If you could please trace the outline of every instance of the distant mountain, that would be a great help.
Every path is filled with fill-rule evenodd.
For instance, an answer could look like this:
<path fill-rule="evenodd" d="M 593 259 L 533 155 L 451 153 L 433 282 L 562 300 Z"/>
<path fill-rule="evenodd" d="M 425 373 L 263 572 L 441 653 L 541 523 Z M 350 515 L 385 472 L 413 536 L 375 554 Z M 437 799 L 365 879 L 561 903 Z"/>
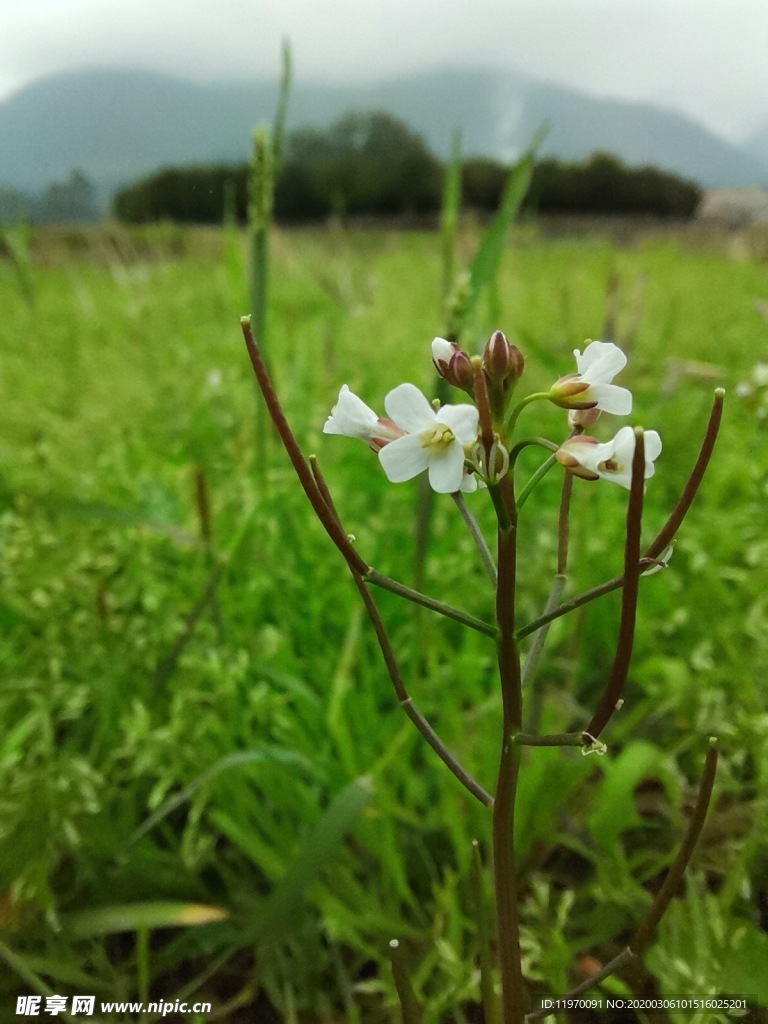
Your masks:
<path fill-rule="evenodd" d="M 768 119 L 746 138 L 743 144 L 744 149 L 754 158 L 768 165 Z M 767 184 L 764 179 L 763 184 Z"/>
<path fill-rule="evenodd" d="M 691 178 L 708 187 L 768 183 L 768 151 L 763 162 L 754 154 L 734 146 L 684 116 L 649 105 L 599 98 L 510 72 L 443 70 L 367 84 L 345 85 L 296 82 L 290 101 L 289 129 L 310 125 L 323 127 L 349 110 L 384 109 L 420 132 L 436 154 L 446 157 L 454 129 L 462 130 L 464 153 L 510 159 L 521 153 L 544 122 L 551 126 L 542 152 L 575 161 L 599 149 L 611 151 L 630 164 L 651 163 Z M 98 187 L 103 199 L 114 189 L 165 166 L 206 162 L 241 161 L 248 157 L 252 127 L 271 120 L 278 94 L 275 82 L 198 84 L 140 70 L 87 70 L 40 79 L 0 104 L 0 184 L 29 192 L 39 191 L 52 181 L 66 179 L 74 168 L 81 168 Z"/>

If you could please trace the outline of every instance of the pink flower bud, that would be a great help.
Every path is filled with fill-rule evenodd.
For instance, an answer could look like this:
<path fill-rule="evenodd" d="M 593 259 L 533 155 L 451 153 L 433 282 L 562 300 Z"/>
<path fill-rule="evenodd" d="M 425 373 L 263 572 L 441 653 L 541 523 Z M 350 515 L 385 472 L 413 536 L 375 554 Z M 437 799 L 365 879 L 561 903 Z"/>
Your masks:
<path fill-rule="evenodd" d="M 521 376 L 524 368 L 524 358 L 517 347 L 509 343 L 503 333 L 497 330 L 492 335 L 485 347 L 483 358 L 483 366 L 488 379 L 493 382 L 504 382 L 511 378 L 515 381 Z"/>

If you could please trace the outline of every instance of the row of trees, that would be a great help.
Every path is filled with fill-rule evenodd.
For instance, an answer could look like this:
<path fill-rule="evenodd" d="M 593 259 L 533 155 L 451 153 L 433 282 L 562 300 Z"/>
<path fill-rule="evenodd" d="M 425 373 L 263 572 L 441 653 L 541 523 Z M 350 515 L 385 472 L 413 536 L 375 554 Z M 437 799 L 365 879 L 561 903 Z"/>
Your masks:
<path fill-rule="evenodd" d="M 304 222 L 337 216 L 384 216 L 434 214 L 440 207 L 444 167 L 418 135 L 386 113 L 350 113 L 325 130 L 308 128 L 292 133 L 287 142 L 275 188 L 275 216 L 282 222 Z M 701 194 L 697 185 L 654 167 L 629 168 L 610 154 L 598 153 L 585 162 L 571 164 L 549 158 L 538 163 L 525 207 L 542 213 L 613 214 L 687 218 L 694 213 Z M 247 218 L 248 168 L 246 164 L 165 170 L 121 190 L 114 199 L 114 213 L 122 220 L 138 223 L 168 218 L 179 222 L 220 223 L 227 205 L 241 222 Z M 465 207 L 483 212 L 497 209 L 509 166 L 490 159 L 470 159 L 463 167 L 463 195 Z"/>

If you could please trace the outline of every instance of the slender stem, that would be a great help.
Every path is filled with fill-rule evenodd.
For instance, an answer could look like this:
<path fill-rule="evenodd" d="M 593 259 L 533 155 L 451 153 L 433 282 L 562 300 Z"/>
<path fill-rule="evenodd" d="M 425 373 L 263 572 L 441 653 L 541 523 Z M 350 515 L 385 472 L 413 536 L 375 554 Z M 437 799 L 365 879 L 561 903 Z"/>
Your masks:
<path fill-rule="evenodd" d="M 557 569 L 544 610 L 545 614 L 558 605 L 565 587 L 569 539 L 569 518 L 573 484 L 573 476 L 567 472 L 563 477 L 558 524 L 558 546 Z M 534 639 L 526 658 L 522 676 L 522 686 L 525 687 L 533 677 L 547 638 L 550 623 L 545 623 L 535 634 Z M 536 727 L 540 716 L 541 690 L 539 689 L 533 699 L 529 722 Z"/>
<path fill-rule="evenodd" d="M 597 739 L 619 704 L 628 672 L 633 648 L 640 574 L 640 537 L 644 490 L 645 458 L 644 436 L 642 428 L 635 428 L 635 445 L 626 521 L 626 537 L 624 561 L 624 581 L 620 619 L 615 656 L 609 677 L 597 708 L 584 732 L 592 739 Z"/>
<path fill-rule="evenodd" d="M 636 932 L 630 944 L 600 970 L 568 992 L 564 998 L 572 998 L 581 995 L 645 952 L 652 942 L 655 930 L 679 887 L 701 832 L 711 800 L 718 759 L 718 744 L 716 738 L 711 737 L 695 807 L 682 844 L 646 917 Z M 554 1011 L 542 1010 L 528 1015 L 525 1022 L 539 1021 L 550 1015 Z"/>
<path fill-rule="evenodd" d="M 657 926 L 679 886 L 692 855 L 704 824 L 712 795 L 718 760 L 718 740 L 714 737 L 710 737 L 704 769 L 700 783 L 695 807 L 687 828 L 683 842 L 662 884 L 646 917 L 630 942 L 630 946 L 634 953 L 641 954 L 650 946 Z"/>
<path fill-rule="evenodd" d="M 700 452 L 679 500 L 662 529 L 641 558 L 641 571 L 653 566 L 673 539 L 693 501 L 711 457 L 721 421 L 724 395 L 723 389 L 716 389 L 709 421 Z M 518 631 L 518 640 L 539 629 L 544 624 L 621 587 L 624 582 L 624 575 L 620 575 L 575 597 L 541 616 Z"/>
<path fill-rule="evenodd" d="M 362 576 L 364 582 L 372 584 L 386 590 L 414 603 L 452 619 L 487 636 L 496 637 L 497 631 L 495 626 L 440 601 L 429 597 L 376 571 L 371 567 Z"/>
<path fill-rule="evenodd" d="M 522 733 L 515 734 L 512 738 L 513 742 L 519 745 L 541 747 L 560 746 L 584 747 L 589 744 L 585 740 L 584 733 L 580 732 L 578 733 L 569 733 L 545 735 L 540 736 Z"/>
<path fill-rule="evenodd" d="M 314 458 L 307 464 L 290 429 L 270 380 L 251 331 L 249 318 L 243 317 L 241 324 L 254 371 L 272 419 L 307 496 L 326 531 L 344 556 L 372 623 L 387 669 L 403 710 L 449 769 L 482 804 L 492 806 L 493 798 L 464 771 L 413 704 L 401 679 L 398 666 L 377 608 L 363 581 L 369 568 L 352 546 L 342 527 L 328 488 Z"/>
<path fill-rule="evenodd" d="M 351 569 L 363 575 L 367 570 L 367 565 L 355 549 L 337 517 L 326 503 L 313 475 L 304 458 L 282 410 L 251 328 L 250 317 L 241 317 L 241 326 L 251 363 L 259 386 L 273 422 L 301 484 L 317 516 L 330 538 L 347 561 Z"/>
<path fill-rule="evenodd" d="M 422 714 L 413 703 L 402 680 L 398 664 L 376 604 L 366 586 L 363 577 L 350 567 L 354 581 L 374 629 L 381 652 L 400 705 L 407 716 L 413 723 L 426 741 L 452 773 L 478 801 L 487 806 L 493 806 L 493 797 L 467 773 L 439 738 Z"/>
<path fill-rule="evenodd" d="M 517 504 L 518 514 L 530 495 L 538 484 L 557 462 L 554 453 L 547 458 L 529 479 L 521 491 Z"/>
<path fill-rule="evenodd" d="M 543 614 L 520 629 L 517 634 L 518 639 L 522 639 L 541 628 L 541 627 L 587 603 L 620 588 L 623 584 L 624 576 L 620 575 L 600 585 L 572 598 L 549 611 L 545 610 Z"/>
<path fill-rule="evenodd" d="M 669 545 L 683 521 L 695 497 L 709 463 L 717 437 L 722 417 L 725 389 L 719 388 L 714 391 L 713 404 L 709 420 L 698 458 L 676 505 L 663 528 L 646 551 L 646 557 L 657 558 Z"/>
<path fill-rule="evenodd" d="M 523 1024 L 526 997 L 522 973 L 519 935 L 518 894 L 514 845 L 514 823 L 516 795 L 522 749 L 512 739 L 522 729 L 522 701 L 519 651 L 515 635 L 515 602 L 517 521 L 512 480 L 510 475 L 500 482 L 498 495 L 506 515 L 500 518 L 498 533 L 498 573 L 496 615 L 499 632 L 497 647 L 503 718 L 499 770 L 493 810 L 493 837 L 494 871 L 499 951 L 502 985 L 503 1024 Z"/>
<path fill-rule="evenodd" d="M 527 686 L 533 678 L 546 641 L 551 620 L 542 625 L 536 632 L 532 643 L 526 657 L 523 668 L 521 683 L 523 687 Z M 558 574 L 554 578 L 547 600 L 544 611 L 544 615 L 559 604 L 566 582 L 566 576 Z"/>
<path fill-rule="evenodd" d="M 451 495 L 467 527 L 478 550 L 486 572 L 494 588 L 497 582 L 497 570 L 491 552 L 475 519 L 468 507 L 461 492 L 456 492 Z"/>
<path fill-rule="evenodd" d="M 613 974 L 619 969 L 636 958 L 636 954 L 627 946 L 600 970 L 569 991 L 562 999 L 568 999 L 577 997 L 588 991 L 600 982 Z M 545 1009 L 526 1015 L 526 1024 L 544 1019 L 556 1010 Z"/>
<path fill-rule="evenodd" d="M 422 1018 L 422 1010 L 412 986 L 406 962 L 398 940 L 391 940 L 389 944 L 389 952 L 394 981 L 400 1005 L 403 1024 L 421 1024 Z"/>
<path fill-rule="evenodd" d="M 518 418 L 526 406 L 536 401 L 545 400 L 550 400 L 550 392 L 534 393 L 528 396 L 519 403 L 511 412 L 506 424 L 506 431 L 507 437 L 511 435 Z"/>
<path fill-rule="evenodd" d="M 553 454 L 559 450 L 559 446 L 553 442 L 545 438 L 536 436 L 525 438 L 514 445 L 510 451 L 509 455 L 511 464 L 514 465 L 518 457 L 523 450 L 528 447 L 539 447 L 544 448 Z"/>

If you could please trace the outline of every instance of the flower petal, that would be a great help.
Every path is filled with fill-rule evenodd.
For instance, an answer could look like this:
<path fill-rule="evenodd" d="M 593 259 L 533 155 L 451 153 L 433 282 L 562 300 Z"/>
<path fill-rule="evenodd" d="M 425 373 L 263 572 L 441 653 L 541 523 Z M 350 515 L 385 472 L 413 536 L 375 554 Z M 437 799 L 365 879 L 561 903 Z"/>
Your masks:
<path fill-rule="evenodd" d="M 460 490 L 461 485 L 464 474 L 464 453 L 461 445 L 455 442 L 439 455 L 433 454 L 429 461 L 429 481 L 432 488 L 439 493 L 453 493 Z"/>
<path fill-rule="evenodd" d="M 323 427 L 323 433 L 368 439 L 377 422 L 377 414 L 344 384 L 340 390 L 337 402 Z"/>
<path fill-rule="evenodd" d="M 395 483 L 407 481 L 425 470 L 429 464 L 429 457 L 428 450 L 422 446 L 420 436 L 416 434 L 408 434 L 384 446 L 378 453 L 380 461 L 386 475 L 390 481 Z"/>
<path fill-rule="evenodd" d="M 662 444 L 660 436 L 657 431 L 649 430 L 644 433 L 645 453 L 646 461 L 654 462 L 659 456 L 662 450 Z"/>
<path fill-rule="evenodd" d="M 596 408 L 615 415 L 628 415 L 632 410 L 633 401 L 631 392 L 624 388 L 607 383 L 599 383 L 591 385 L 587 391 L 577 396 L 577 400 L 583 402 L 597 402 Z"/>
<path fill-rule="evenodd" d="M 433 362 L 438 365 L 441 362 L 448 364 L 457 350 L 457 346 L 446 340 L 440 337 L 435 337 L 432 342 L 431 350 Z"/>
<path fill-rule="evenodd" d="M 468 404 L 454 405 L 447 405 L 440 408 L 436 414 L 436 420 L 450 428 L 455 437 L 461 445 L 467 445 L 473 443 L 477 438 L 479 416 L 478 409 L 474 406 Z"/>
<path fill-rule="evenodd" d="M 420 433 L 435 423 L 435 413 L 428 401 L 421 391 L 411 383 L 404 383 L 389 392 L 385 398 L 384 404 L 388 415 L 397 425 L 410 433 Z"/>
<path fill-rule="evenodd" d="M 582 354 L 578 350 L 574 350 L 578 372 L 589 384 L 608 383 L 626 366 L 627 358 L 623 351 L 611 342 L 592 341 Z"/>

